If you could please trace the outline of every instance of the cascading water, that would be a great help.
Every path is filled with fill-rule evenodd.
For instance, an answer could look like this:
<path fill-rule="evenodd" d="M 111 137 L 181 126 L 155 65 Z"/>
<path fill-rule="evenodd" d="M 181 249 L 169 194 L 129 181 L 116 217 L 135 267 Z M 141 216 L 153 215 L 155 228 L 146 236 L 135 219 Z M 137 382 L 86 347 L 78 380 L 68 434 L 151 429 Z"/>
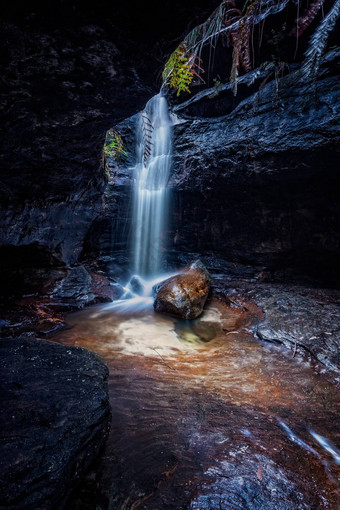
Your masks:
<path fill-rule="evenodd" d="M 168 205 L 168 192 L 167 187 L 171 162 L 171 136 L 172 124 L 166 99 L 161 92 L 149 101 L 139 118 L 137 128 L 137 160 L 135 168 L 135 184 L 133 194 L 133 216 L 131 228 L 132 246 L 132 270 L 134 274 L 124 288 L 125 292 L 120 299 L 109 305 L 104 306 L 102 310 L 113 309 L 118 313 L 123 313 L 151 308 L 153 304 L 152 291 L 153 285 L 171 275 L 162 274 L 162 257 L 166 244 L 166 238 L 165 231 L 167 227 Z"/>
<path fill-rule="evenodd" d="M 151 277 L 157 275 L 161 270 L 162 249 L 164 249 L 166 241 L 165 236 L 168 197 L 167 192 L 167 187 L 171 162 L 171 133 L 172 125 L 165 97 L 160 92 L 148 102 L 144 111 L 140 116 L 137 135 L 137 163 L 135 169 L 135 177 L 136 183 L 134 192 L 133 215 L 133 243 L 132 247 L 133 263 L 133 269 L 135 273 L 143 277 Z"/>

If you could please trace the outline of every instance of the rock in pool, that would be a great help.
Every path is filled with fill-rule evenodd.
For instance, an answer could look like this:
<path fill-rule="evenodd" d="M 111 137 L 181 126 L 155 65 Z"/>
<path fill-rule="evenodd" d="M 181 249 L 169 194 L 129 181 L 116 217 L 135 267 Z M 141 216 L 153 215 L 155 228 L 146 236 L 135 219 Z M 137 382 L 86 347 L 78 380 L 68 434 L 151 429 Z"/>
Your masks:
<path fill-rule="evenodd" d="M 201 314 L 208 295 L 210 284 L 210 276 L 207 270 L 201 261 L 197 260 L 184 268 L 181 273 L 170 278 L 157 285 L 154 289 L 155 293 L 154 309 L 156 312 L 165 313 L 178 317 L 186 319 L 195 319 Z"/>

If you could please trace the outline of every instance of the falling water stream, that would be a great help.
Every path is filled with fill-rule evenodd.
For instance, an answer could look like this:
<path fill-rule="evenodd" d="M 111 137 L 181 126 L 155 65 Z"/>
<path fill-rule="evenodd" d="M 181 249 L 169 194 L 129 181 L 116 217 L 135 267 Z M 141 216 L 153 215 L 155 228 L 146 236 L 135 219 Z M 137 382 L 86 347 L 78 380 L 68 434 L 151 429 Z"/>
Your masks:
<path fill-rule="evenodd" d="M 171 163 L 171 153 L 172 147 L 171 138 L 172 124 L 166 99 L 161 92 L 149 101 L 144 110 L 139 116 L 137 124 L 136 164 L 134 168 L 133 211 L 131 228 L 132 248 L 132 275 L 130 279 L 125 285 L 125 292 L 120 299 L 107 306 L 116 313 L 123 313 L 127 311 L 138 311 L 152 308 L 153 303 L 152 290 L 153 285 L 167 278 L 171 274 L 164 274 L 162 260 L 166 247 L 166 234 L 169 200 L 167 187 Z"/>
<path fill-rule="evenodd" d="M 171 122 L 167 102 L 164 96 L 160 93 L 152 98 L 147 104 L 139 119 L 137 134 L 137 163 L 135 169 L 135 179 L 136 183 L 134 193 L 132 231 L 133 229 L 133 245 L 132 249 L 134 268 L 135 273 L 144 277 L 153 276 L 159 274 L 161 270 L 162 254 L 165 244 L 165 233 L 167 214 L 167 189 L 171 160 Z"/>
<path fill-rule="evenodd" d="M 221 301 L 211 300 L 203 315 L 195 321 L 186 321 L 158 315 L 153 312 L 151 292 L 153 280 L 160 279 L 167 212 L 167 186 L 171 160 L 171 123 L 165 98 L 158 94 L 150 100 L 138 123 L 133 214 L 133 270 L 142 284 L 142 290 L 136 291 L 136 276 L 128 284 L 123 299 L 108 305 L 99 305 L 68 316 L 68 329 L 54 336 L 54 340 L 64 344 L 85 347 L 97 353 L 110 368 L 109 391 L 112 410 L 112 426 L 106 449 L 87 482 L 72 502 L 72 508 L 114 510 L 301 510 L 322 509 L 335 510 L 339 509 L 340 443 L 340 398 L 334 387 L 314 371 L 307 360 L 292 358 L 291 351 L 255 340 L 250 328 L 258 318 L 255 313 L 233 308 Z"/>

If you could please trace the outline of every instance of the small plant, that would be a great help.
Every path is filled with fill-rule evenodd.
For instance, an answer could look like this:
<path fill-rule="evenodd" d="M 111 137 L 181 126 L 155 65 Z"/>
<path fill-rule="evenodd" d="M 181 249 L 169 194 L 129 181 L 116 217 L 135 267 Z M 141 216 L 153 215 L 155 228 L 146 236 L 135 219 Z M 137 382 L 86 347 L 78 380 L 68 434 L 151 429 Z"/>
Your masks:
<path fill-rule="evenodd" d="M 223 86 L 224 86 L 219 75 L 213 79 L 214 85 L 214 91 L 208 96 L 210 100 L 211 99 L 217 96 L 223 90 Z"/>
<path fill-rule="evenodd" d="M 177 97 L 182 92 L 191 92 L 189 88 L 195 76 L 204 81 L 196 70 L 204 72 L 198 63 L 202 60 L 196 55 L 188 52 L 185 45 L 181 44 L 171 55 L 166 64 L 162 75 L 163 83 L 168 83 L 171 88 L 175 88 L 177 91 Z"/>
<path fill-rule="evenodd" d="M 269 71 L 267 75 L 261 83 L 259 89 L 262 90 L 265 85 L 270 78 L 274 77 L 275 81 L 275 94 L 278 95 L 279 91 L 279 81 L 283 76 L 286 69 L 289 71 L 289 67 L 288 63 L 280 61 L 277 62 L 274 61 L 270 62 L 264 62 L 259 68 L 265 71 Z"/>
<path fill-rule="evenodd" d="M 122 156 L 127 157 L 128 155 L 126 147 L 125 147 L 121 136 L 118 130 L 110 130 L 108 131 L 104 147 L 104 152 L 105 156 L 110 156 L 116 160 L 121 158 Z"/>

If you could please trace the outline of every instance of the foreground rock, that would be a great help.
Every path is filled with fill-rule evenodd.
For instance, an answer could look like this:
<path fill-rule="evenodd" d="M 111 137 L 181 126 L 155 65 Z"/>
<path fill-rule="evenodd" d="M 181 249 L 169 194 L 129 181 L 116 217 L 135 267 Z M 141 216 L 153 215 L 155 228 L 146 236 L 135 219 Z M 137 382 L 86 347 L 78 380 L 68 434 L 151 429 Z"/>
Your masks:
<path fill-rule="evenodd" d="M 154 304 L 154 308 L 156 312 L 171 314 L 184 319 L 195 319 L 202 313 L 204 305 L 208 295 L 210 283 L 210 277 L 208 271 L 200 260 L 194 262 L 183 270 L 183 272 L 166 280 L 155 289 L 156 293 Z"/>
<path fill-rule="evenodd" d="M 48 510 L 62 507 L 74 483 L 81 478 L 102 447 L 108 432 L 110 420 L 110 412 L 107 388 L 108 370 L 96 355 L 82 348 L 64 347 L 55 343 L 24 338 L 17 339 L 1 339 L 0 344 L 0 371 L 2 412 L 0 419 L 0 499 L 2 508 Z"/>
<path fill-rule="evenodd" d="M 77 310 L 96 303 L 110 302 L 120 297 L 125 291 L 119 284 L 111 281 L 102 274 L 97 267 L 89 268 L 83 266 L 47 268 L 31 267 L 20 269 L 20 264 L 17 274 L 17 278 L 23 274 L 22 283 L 18 288 L 14 285 L 12 295 L 8 292 L 4 299 L 0 299 L 0 337 L 17 337 L 28 334 L 35 337 L 48 336 L 54 333 L 64 325 L 65 313 Z M 19 299 L 21 293 L 25 289 L 31 292 Z"/>

